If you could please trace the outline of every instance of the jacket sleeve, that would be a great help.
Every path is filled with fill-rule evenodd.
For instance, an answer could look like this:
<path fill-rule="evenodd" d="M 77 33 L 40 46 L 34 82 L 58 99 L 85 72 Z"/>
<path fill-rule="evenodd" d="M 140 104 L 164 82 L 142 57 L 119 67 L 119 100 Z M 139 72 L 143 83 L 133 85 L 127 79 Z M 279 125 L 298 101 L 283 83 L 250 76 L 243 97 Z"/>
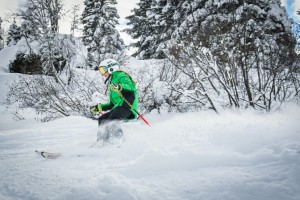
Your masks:
<path fill-rule="evenodd" d="M 105 103 L 101 104 L 102 110 L 105 111 L 110 110 L 115 106 L 110 102 Z"/>

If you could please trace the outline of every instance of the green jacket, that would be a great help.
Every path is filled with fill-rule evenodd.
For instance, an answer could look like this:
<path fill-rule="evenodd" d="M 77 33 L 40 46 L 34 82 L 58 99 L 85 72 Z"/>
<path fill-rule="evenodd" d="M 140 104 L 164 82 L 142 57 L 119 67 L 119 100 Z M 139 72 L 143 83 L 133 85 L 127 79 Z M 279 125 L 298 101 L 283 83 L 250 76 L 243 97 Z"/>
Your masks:
<path fill-rule="evenodd" d="M 135 115 L 136 119 L 138 117 L 137 113 L 132 109 L 138 110 L 138 94 L 135 83 L 131 77 L 125 72 L 121 71 L 114 71 L 116 72 L 112 72 L 109 84 L 113 83 L 121 85 L 122 89 L 121 93 L 126 91 L 133 92 L 135 98 L 132 104 L 131 112 Z M 126 103 L 123 98 L 121 98 L 117 92 L 113 90 L 109 87 L 109 102 L 101 104 L 103 110 L 107 110 L 107 108 L 111 108 L 111 110 L 114 110 L 117 106 L 121 106 Z"/>

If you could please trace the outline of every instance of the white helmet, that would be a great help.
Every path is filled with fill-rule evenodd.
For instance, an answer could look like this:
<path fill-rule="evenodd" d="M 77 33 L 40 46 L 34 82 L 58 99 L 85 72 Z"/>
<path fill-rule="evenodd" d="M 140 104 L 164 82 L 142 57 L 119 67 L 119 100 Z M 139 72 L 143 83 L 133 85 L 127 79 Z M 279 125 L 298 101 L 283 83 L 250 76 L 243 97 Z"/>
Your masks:
<path fill-rule="evenodd" d="M 112 59 L 106 59 L 104 60 L 100 63 L 99 68 L 100 73 L 105 74 L 103 73 L 108 72 L 110 75 L 113 71 L 117 71 L 120 67 L 119 63 L 116 60 Z"/>

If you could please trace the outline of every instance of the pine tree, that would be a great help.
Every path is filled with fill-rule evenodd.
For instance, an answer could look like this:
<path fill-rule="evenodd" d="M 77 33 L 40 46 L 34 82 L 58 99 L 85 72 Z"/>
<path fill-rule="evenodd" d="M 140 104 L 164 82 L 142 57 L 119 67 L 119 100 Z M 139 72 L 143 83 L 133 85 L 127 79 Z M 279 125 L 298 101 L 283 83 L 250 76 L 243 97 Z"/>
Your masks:
<path fill-rule="evenodd" d="M 38 11 L 38 8 L 35 2 L 24 1 L 26 2 L 20 6 L 22 7 L 18 10 L 17 15 L 17 16 L 21 18 L 21 24 L 22 34 L 23 34 L 25 38 L 37 39 L 39 37 L 40 33 L 39 33 L 42 27 L 41 25 L 43 22 L 44 20 L 42 15 L 41 17 L 40 13 L 44 13 Z"/>
<path fill-rule="evenodd" d="M 287 14 L 284 8 L 280 6 L 280 0 L 262 0 L 258 1 L 250 0 L 237 0 L 233 1 L 215 0 L 216 1 L 202 0 L 195 1 L 187 0 L 182 4 L 184 15 L 184 19 L 176 30 L 173 35 L 176 40 L 198 38 L 201 45 L 209 48 L 217 55 L 221 61 L 229 57 L 228 51 L 235 55 L 241 55 L 241 53 L 246 51 L 254 53 L 263 53 L 264 56 L 271 48 L 287 48 L 285 52 L 281 52 L 285 61 L 288 54 L 293 49 L 295 44 L 292 37 L 291 30 L 291 24 L 288 20 Z"/>
<path fill-rule="evenodd" d="M 297 39 L 297 45 L 296 49 L 298 54 L 300 54 L 300 22 L 296 22 L 295 29 L 296 41 Z M 300 8 L 297 12 L 297 13 L 299 16 L 300 18 Z"/>
<path fill-rule="evenodd" d="M 20 26 L 22 36 L 26 38 L 27 39 L 32 38 L 32 39 L 37 37 L 38 33 L 39 32 L 35 29 L 34 28 L 34 27 L 30 21 L 24 20 L 23 20 Z"/>
<path fill-rule="evenodd" d="M 117 10 L 114 5 L 118 3 L 114 0 L 108 2 L 107 0 L 85 0 L 84 2 L 85 8 L 81 19 L 84 26 L 82 39 L 85 46 L 86 44 L 89 54 L 89 64 L 91 68 L 96 65 L 109 54 L 119 54 L 123 51 L 124 47 L 124 43 L 120 36 L 119 32 L 116 28 L 118 21 L 119 16 Z"/>
<path fill-rule="evenodd" d="M 177 23 L 177 27 L 173 33 L 172 38 L 180 40 L 180 39 L 188 37 L 192 37 L 197 33 L 201 32 L 201 23 L 205 18 L 207 15 L 209 11 L 205 6 L 205 5 L 208 0 L 196 0 L 198 1 L 190 0 L 184 0 L 179 2 L 177 10 L 177 15 L 176 19 Z"/>
<path fill-rule="evenodd" d="M 71 33 L 74 37 L 75 31 L 79 29 L 80 19 L 80 17 L 78 13 L 79 11 L 79 5 L 74 5 L 74 7 L 72 9 L 72 14 L 71 29 Z"/>
<path fill-rule="evenodd" d="M 126 28 L 126 32 L 132 36 L 132 38 L 137 39 L 137 41 L 131 45 L 134 47 L 137 48 L 137 52 L 133 55 L 143 59 L 147 59 L 151 57 L 151 53 L 148 53 L 148 49 L 151 45 L 149 40 L 152 33 L 154 33 L 155 29 L 153 25 L 149 22 L 148 17 L 152 15 L 151 7 L 153 0 L 140 0 L 137 4 L 138 7 L 133 9 L 133 15 L 128 16 L 126 19 L 130 20 L 129 21 L 127 25 L 131 26 L 131 28 L 127 29 Z"/>
<path fill-rule="evenodd" d="M 7 44 L 9 47 L 17 44 L 17 42 L 21 39 L 22 35 L 21 30 L 19 26 L 18 27 L 14 18 L 14 20 L 12 24 L 11 24 L 9 29 L 8 31 Z"/>
<path fill-rule="evenodd" d="M 149 58 L 155 58 L 160 59 L 165 58 L 165 56 L 162 50 L 165 48 L 165 44 L 171 37 L 172 32 L 176 29 L 174 27 L 175 25 L 173 17 L 178 3 L 178 1 L 166 0 L 157 0 L 152 2 L 151 9 L 151 14 L 147 16 L 148 18 L 148 22 L 152 25 L 153 29 L 152 33 L 146 38 L 146 42 L 147 41 L 149 45 L 145 51 L 149 56 L 150 54 Z M 147 58 L 143 56 L 142 58 Z"/>
<path fill-rule="evenodd" d="M 166 46 L 166 42 L 170 40 L 171 36 L 177 25 L 178 20 L 180 15 L 178 11 L 179 0 L 143 0 L 138 3 L 138 8 L 133 9 L 133 15 L 126 17 L 129 21 L 128 25 L 132 26 L 131 28 L 126 30 L 132 37 L 139 40 L 132 45 L 138 48 L 136 54 L 140 59 L 159 58 L 165 58 L 163 50 Z"/>

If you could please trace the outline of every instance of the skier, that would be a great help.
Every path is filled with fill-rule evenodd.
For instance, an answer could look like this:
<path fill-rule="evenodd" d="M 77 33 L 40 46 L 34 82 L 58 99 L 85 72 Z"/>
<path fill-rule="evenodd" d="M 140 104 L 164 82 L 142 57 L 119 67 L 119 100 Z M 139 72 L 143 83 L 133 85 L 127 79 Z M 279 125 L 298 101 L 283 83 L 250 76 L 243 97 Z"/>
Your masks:
<path fill-rule="evenodd" d="M 111 125 L 107 126 L 110 122 L 120 120 L 135 119 L 139 116 L 136 112 L 138 109 L 138 95 L 135 83 L 129 74 L 121 70 L 119 64 L 116 60 L 110 59 L 106 59 L 100 63 L 99 67 L 99 71 L 106 79 L 104 84 L 108 83 L 109 95 L 109 102 L 103 103 L 99 103 L 96 105 L 91 107 L 90 111 L 94 114 L 98 114 L 103 111 L 109 111 L 102 115 L 98 119 L 98 129 L 97 140 L 108 140 L 111 134 L 123 134 L 122 129 L 116 124 Z M 116 132 L 114 133 L 107 133 L 109 132 Z"/>

